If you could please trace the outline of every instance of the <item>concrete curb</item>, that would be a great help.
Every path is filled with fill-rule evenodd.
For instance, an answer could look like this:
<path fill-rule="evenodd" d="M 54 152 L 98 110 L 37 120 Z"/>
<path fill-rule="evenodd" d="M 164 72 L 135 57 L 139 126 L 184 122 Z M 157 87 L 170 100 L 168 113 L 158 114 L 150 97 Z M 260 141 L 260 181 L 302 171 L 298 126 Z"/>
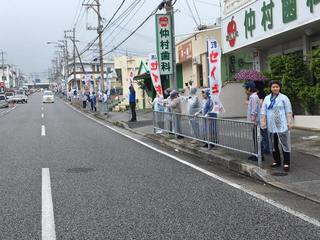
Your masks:
<path fill-rule="evenodd" d="M 98 114 L 93 114 L 92 117 L 105 121 L 118 127 L 120 127 L 140 136 L 146 137 L 154 141 L 159 142 L 163 146 L 171 148 L 187 154 L 195 156 L 202 159 L 208 164 L 216 165 L 221 166 L 230 170 L 252 178 L 265 183 L 276 188 L 283 190 L 309 200 L 318 204 L 320 204 L 320 200 L 317 199 L 314 195 L 295 189 L 295 188 L 277 181 L 269 174 L 268 170 L 262 169 L 254 165 L 232 157 L 227 155 L 220 149 L 215 149 L 214 151 L 210 151 L 200 148 L 194 148 L 187 144 L 181 146 L 180 142 L 174 138 L 170 139 L 170 138 L 159 135 L 151 134 L 144 134 L 129 128 L 128 124 L 124 122 L 120 121 L 113 121 L 109 119 L 104 118 Z M 85 114 L 89 113 L 84 111 L 83 110 L 72 105 L 72 107 L 76 108 Z"/>

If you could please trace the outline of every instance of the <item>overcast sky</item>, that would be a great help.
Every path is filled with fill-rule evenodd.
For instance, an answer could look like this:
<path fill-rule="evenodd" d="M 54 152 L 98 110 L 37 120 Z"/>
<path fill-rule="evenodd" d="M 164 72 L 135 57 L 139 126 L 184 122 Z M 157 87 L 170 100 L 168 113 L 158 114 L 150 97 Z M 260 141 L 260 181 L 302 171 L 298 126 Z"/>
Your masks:
<path fill-rule="evenodd" d="M 55 49 L 53 45 L 47 45 L 46 41 L 56 41 L 63 38 L 63 31 L 72 28 L 76 23 L 77 39 L 80 40 L 79 49 L 83 49 L 87 43 L 91 41 L 96 35 L 96 31 L 86 31 L 86 25 L 96 26 L 97 21 L 93 11 L 86 11 L 86 8 L 80 6 L 83 0 L 9 0 L 2 1 L 0 18 L 1 26 L 0 49 L 6 52 L 5 57 L 6 62 L 10 64 L 15 65 L 19 68 L 26 74 L 37 72 L 45 77 L 44 72 L 47 72 L 53 58 Z M 212 24 L 220 14 L 220 9 L 216 5 L 220 0 L 178 0 L 175 6 L 177 10 L 176 15 L 176 35 L 193 32 L 196 26 L 196 22 L 200 22 L 194 7 L 194 3 L 199 14 L 202 24 Z M 106 49 L 110 49 L 116 45 L 143 21 L 162 0 L 126 0 L 117 17 L 132 3 L 136 2 L 136 7 L 121 24 L 122 28 L 117 28 L 113 27 L 104 33 L 104 45 Z M 114 53 L 117 55 L 125 53 L 125 49 L 135 54 L 146 54 L 155 48 L 154 17 L 152 17 L 139 31 Z M 101 10 L 103 18 L 110 19 L 114 12 L 123 0 L 101 0 L 102 8 Z M 95 56 L 95 52 L 89 52 L 83 56 L 91 59 Z M 186 1 L 188 1 L 196 20 L 193 19 Z"/>

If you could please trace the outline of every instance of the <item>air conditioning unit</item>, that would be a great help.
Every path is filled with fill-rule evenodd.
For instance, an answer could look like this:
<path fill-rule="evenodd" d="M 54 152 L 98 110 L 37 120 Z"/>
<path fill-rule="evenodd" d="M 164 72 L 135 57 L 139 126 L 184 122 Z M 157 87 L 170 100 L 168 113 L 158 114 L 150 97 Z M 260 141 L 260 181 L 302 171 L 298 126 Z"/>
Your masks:
<path fill-rule="evenodd" d="M 200 65 L 201 64 L 201 60 L 200 56 L 196 56 L 198 57 L 194 57 L 192 60 L 193 65 Z"/>

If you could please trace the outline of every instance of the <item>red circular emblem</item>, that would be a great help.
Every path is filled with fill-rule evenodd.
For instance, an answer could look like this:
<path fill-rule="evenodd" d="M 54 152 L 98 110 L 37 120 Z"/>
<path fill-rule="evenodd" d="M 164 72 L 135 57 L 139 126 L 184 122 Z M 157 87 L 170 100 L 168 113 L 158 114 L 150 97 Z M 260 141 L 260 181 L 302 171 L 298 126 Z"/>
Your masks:
<path fill-rule="evenodd" d="M 236 38 L 238 37 L 237 25 L 235 21 L 234 22 L 234 18 L 233 16 L 231 20 L 228 24 L 227 29 L 227 34 L 226 39 L 229 43 L 230 47 L 234 47 L 236 42 Z"/>

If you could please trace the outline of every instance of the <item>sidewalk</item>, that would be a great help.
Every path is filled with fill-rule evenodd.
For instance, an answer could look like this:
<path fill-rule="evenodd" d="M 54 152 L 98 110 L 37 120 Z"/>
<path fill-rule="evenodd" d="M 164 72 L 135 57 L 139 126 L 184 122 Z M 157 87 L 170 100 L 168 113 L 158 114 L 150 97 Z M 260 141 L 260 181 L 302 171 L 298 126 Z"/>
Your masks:
<path fill-rule="evenodd" d="M 292 159 L 290 172 L 287 174 L 283 172 L 281 168 L 273 170 L 269 167 L 272 162 L 272 156 L 266 156 L 262 169 L 257 166 L 257 163 L 247 160 L 248 155 L 232 151 L 217 147 L 211 150 L 201 147 L 203 143 L 193 143 L 188 139 L 178 140 L 165 134 L 161 134 L 155 135 L 153 130 L 152 111 L 137 111 L 138 122 L 129 122 L 129 112 L 111 112 L 107 115 L 99 116 L 109 122 L 123 127 L 138 134 L 142 135 L 160 143 L 161 144 L 201 158 L 209 164 L 217 164 L 223 166 L 232 170 L 249 176 L 274 186 L 311 200 L 320 204 L 320 132 L 316 132 L 294 129 L 291 134 L 292 140 Z"/>

